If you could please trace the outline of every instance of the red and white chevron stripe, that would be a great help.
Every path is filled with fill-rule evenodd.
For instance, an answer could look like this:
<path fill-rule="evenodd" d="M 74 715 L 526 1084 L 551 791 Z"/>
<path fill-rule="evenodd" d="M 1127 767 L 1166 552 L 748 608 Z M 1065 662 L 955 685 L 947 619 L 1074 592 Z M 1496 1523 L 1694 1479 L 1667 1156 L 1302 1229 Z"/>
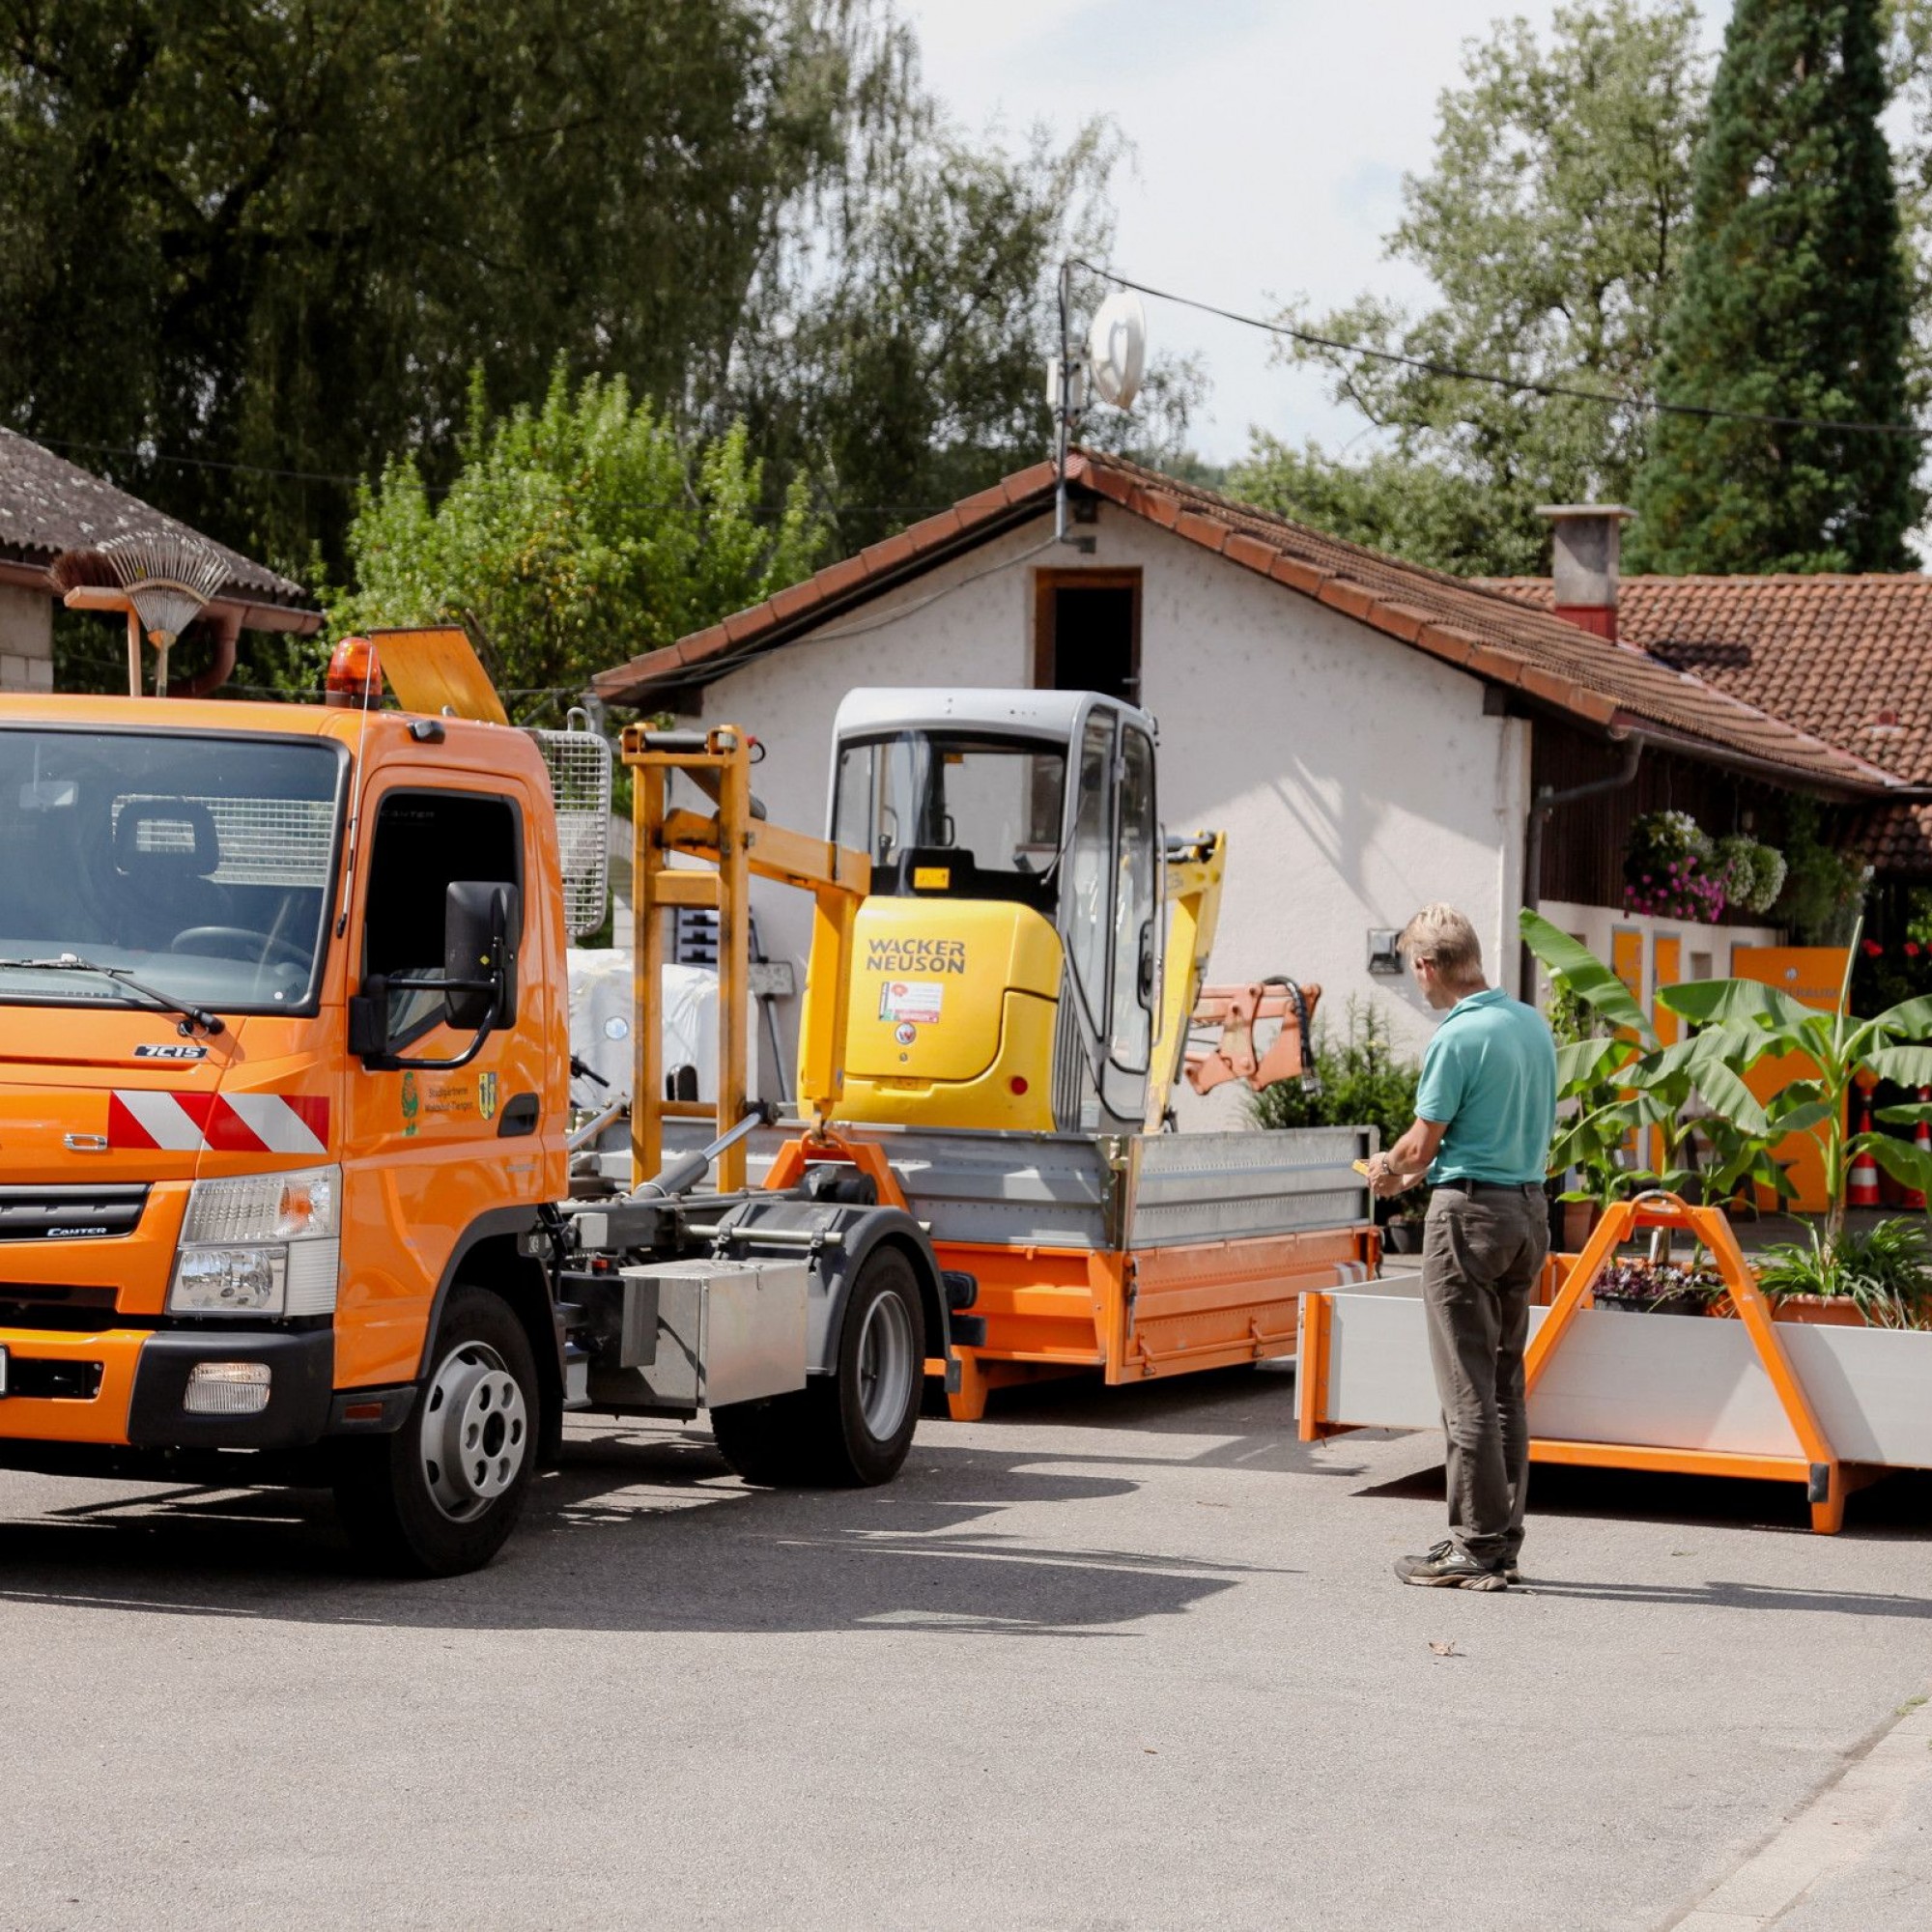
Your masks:
<path fill-rule="evenodd" d="M 262 1094 L 179 1094 L 143 1090 L 116 1090 L 109 1097 L 108 1138 L 110 1147 L 189 1151 L 206 1149 L 221 1151 L 319 1156 L 327 1152 L 330 1102 L 325 1096 Z"/>

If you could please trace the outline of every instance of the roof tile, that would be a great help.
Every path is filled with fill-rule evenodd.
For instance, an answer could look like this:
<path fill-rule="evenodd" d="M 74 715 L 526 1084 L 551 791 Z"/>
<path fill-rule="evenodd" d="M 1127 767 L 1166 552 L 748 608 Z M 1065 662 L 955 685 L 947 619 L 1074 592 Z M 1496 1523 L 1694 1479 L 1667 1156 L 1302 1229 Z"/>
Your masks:
<path fill-rule="evenodd" d="M 228 566 L 228 577 L 217 596 L 226 602 L 313 610 L 315 602 L 301 585 L 194 530 L 119 488 L 14 431 L 0 428 L 0 558 L 43 568 L 64 550 L 95 547 L 117 536 L 137 532 L 185 534 L 213 552 Z"/>
<path fill-rule="evenodd" d="M 1709 748 L 1713 755 L 1743 755 L 1782 769 L 1793 778 L 1869 797 L 1881 794 L 1887 781 L 1862 740 L 1840 751 L 1814 724 L 1784 707 L 1722 689 L 1716 665 L 1688 665 L 1697 675 L 1681 676 L 1661 643 L 1655 656 L 1608 642 L 1560 619 L 1519 585 L 1476 582 L 1408 564 L 1112 455 L 1076 450 L 1068 462 L 1069 480 L 1153 524 L 1336 608 L 1371 627 L 1602 726 L 1622 719 L 1627 729 L 1650 727 Z M 818 573 L 810 582 L 818 604 L 862 594 L 867 583 L 895 582 L 911 550 L 940 555 L 1009 526 L 1030 503 L 1046 512 L 1058 473 L 1042 462 L 955 504 L 952 528 L 927 545 L 892 540 Z M 781 595 L 731 627 L 737 642 L 787 625 L 809 630 L 812 611 Z M 636 700 L 664 668 L 658 653 L 596 680 L 606 697 Z M 714 642 L 725 633 L 716 628 L 689 641 L 718 673 L 733 655 Z M 1928 677 L 1912 715 L 1932 717 L 1932 677 Z"/>

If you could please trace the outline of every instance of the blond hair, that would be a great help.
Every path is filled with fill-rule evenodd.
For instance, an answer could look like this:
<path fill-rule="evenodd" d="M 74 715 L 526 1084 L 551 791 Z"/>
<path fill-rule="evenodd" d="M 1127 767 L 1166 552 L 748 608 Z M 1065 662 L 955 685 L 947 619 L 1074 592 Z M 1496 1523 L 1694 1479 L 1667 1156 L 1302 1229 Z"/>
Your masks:
<path fill-rule="evenodd" d="M 1472 923 L 1463 914 L 1446 903 L 1436 902 L 1425 906 L 1413 916 L 1399 937 L 1398 948 L 1408 961 L 1425 960 L 1432 963 L 1441 980 L 1451 986 L 1469 985 L 1484 976 L 1480 942 Z"/>

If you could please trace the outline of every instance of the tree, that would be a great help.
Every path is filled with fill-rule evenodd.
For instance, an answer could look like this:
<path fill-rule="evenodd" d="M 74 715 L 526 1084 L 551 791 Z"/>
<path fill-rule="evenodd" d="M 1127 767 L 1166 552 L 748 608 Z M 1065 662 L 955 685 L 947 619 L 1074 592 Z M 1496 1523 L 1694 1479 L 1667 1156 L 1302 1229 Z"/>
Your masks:
<path fill-rule="evenodd" d="M 1405 217 L 1388 240 L 1388 253 L 1426 270 L 1442 299 L 1419 317 L 1367 296 L 1339 313 L 1313 319 L 1297 307 L 1283 319 L 1326 336 L 1456 367 L 1633 396 L 1646 391 L 1676 278 L 1689 216 L 1687 184 L 1706 90 L 1691 0 L 1606 0 L 1558 9 L 1548 43 L 1518 19 L 1466 47 L 1463 85 L 1441 95 L 1434 167 L 1404 182 Z M 1384 446 L 1362 462 L 1259 439 L 1232 480 L 1236 493 L 1310 514 L 1338 533 L 1457 572 L 1507 574 L 1534 568 L 1548 555 L 1548 528 L 1532 514 L 1537 503 L 1627 494 L 1643 456 L 1650 423 L 1642 410 L 1477 384 L 1339 353 L 1290 345 L 1284 355 L 1332 368 L 1335 393 L 1384 433 Z"/>
<path fill-rule="evenodd" d="M 906 28 L 887 20 L 856 55 L 867 80 L 846 160 L 790 208 L 771 275 L 754 293 L 730 384 L 730 402 L 780 476 L 809 473 L 838 552 L 848 554 L 1036 460 L 1052 446 L 1052 421 L 1042 373 L 1056 336 L 1059 266 L 1069 257 L 1104 258 L 1112 243 L 1111 179 L 1126 150 L 1108 123 L 1091 121 L 1060 148 L 1038 128 L 1010 146 L 993 130 L 970 138 L 939 110 L 920 82 L 916 47 Z M 1082 432 L 1086 440 L 1158 460 L 1179 457 L 1202 381 L 1193 365 L 1157 358 L 1131 417 L 1097 406 Z"/>
<path fill-rule="evenodd" d="M 493 394 L 536 401 L 557 355 L 684 405 L 717 393 L 751 288 L 789 201 L 842 158 L 854 97 L 854 7 L 839 0 L 0 0 L 0 413 L 213 534 L 299 570 L 317 543 L 336 565 L 357 477 L 412 449 L 432 475 L 447 474 L 471 368 L 481 364 Z"/>
<path fill-rule="evenodd" d="M 499 406 L 540 403 L 559 355 L 572 377 L 620 377 L 700 440 L 744 422 L 773 518 L 803 473 L 840 547 L 857 546 L 1048 447 L 1041 376 L 1059 260 L 1105 245 L 1107 188 L 1122 144 L 1096 126 L 1058 150 L 1044 138 L 967 140 L 925 93 L 911 34 L 883 0 L 0 0 L 0 414 L 192 524 L 298 574 L 342 575 L 357 483 L 408 454 L 432 491 L 455 474 L 473 370 Z M 1185 372 L 1168 371 L 1165 408 L 1136 412 L 1174 446 L 1191 393 Z M 272 680 L 258 653 L 243 677 Z"/>
<path fill-rule="evenodd" d="M 1905 368 L 1911 296 L 1888 145 L 1878 121 L 1889 98 L 1876 0 L 1739 0 L 1730 22 L 1695 178 L 1693 232 L 1656 384 L 1666 403 L 1808 418 L 1907 424 L 1913 398 Z M 1665 414 L 1639 482 L 1630 551 L 1633 567 L 1669 573 L 1903 570 L 1914 566 L 1904 539 L 1924 508 L 1915 437 Z"/>
<path fill-rule="evenodd" d="M 517 716 L 529 718 L 557 708 L 598 669 L 665 643 L 764 598 L 808 571 L 820 536 L 797 482 L 775 524 L 758 510 L 762 479 L 741 425 L 690 446 L 648 402 L 635 402 L 623 378 L 588 379 L 573 389 L 559 362 L 542 406 L 489 417 L 478 379 L 456 476 L 435 503 L 412 457 L 394 460 L 376 488 L 363 490 L 348 540 L 357 584 L 327 599 L 331 633 L 443 621 L 463 624 Z"/>

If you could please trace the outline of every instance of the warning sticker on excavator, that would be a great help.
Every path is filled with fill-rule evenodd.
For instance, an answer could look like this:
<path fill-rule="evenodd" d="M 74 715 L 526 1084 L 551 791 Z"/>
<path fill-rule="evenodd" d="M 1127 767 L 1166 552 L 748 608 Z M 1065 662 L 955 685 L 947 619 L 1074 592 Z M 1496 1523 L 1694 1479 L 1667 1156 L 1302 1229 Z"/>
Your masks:
<path fill-rule="evenodd" d="M 888 980 L 882 983 L 878 1017 L 882 1020 L 918 1025 L 935 1025 L 941 1018 L 944 988 L 942 982 L 931 980 Z"/>

